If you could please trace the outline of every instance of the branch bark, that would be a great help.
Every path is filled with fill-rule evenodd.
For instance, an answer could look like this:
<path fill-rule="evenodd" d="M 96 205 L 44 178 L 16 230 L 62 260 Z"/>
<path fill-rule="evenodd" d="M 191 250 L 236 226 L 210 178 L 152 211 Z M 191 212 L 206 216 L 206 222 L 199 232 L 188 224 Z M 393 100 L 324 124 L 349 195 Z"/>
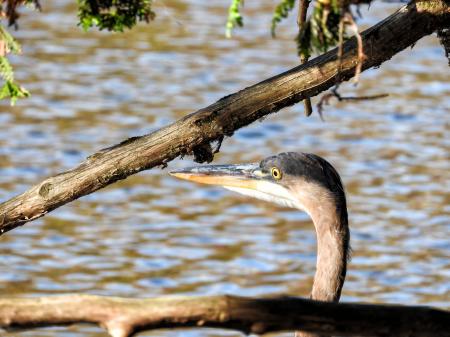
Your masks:
<path fill-rule="evenodd" d="M 216 141 L 221 142 L 225 136 L 231 136 L 234 131 L 284 107 L 292 105 L 306 98 L 314 96 L 339 82 L 353 77 L 358 60 L 356 42 L 354 38 L 344 44 L 342 61 L 340 64 L 335 49 L 293 69 L 223 98 L 211 105 L 187 116 L 172 124 L 145 136 L 131 138 L 119 144 L 95 153 L 74 169 L 43 180 L 22 194 L 0 204 L 0 234 L 38 218 L 58 207 L 97 190 L 137 172 L 157 166 L 167 166 L 168 162 L 179 156 L 194 154 L 196 162 L 210 161 L 214 158 L 210 143 Z M 363 70 L 379 65 L 424 36 L 450 26 L 450 6 L 447 0 L 423 0 L 410 3 L 380 23 L 362 33 L 364 50 L 367 57 L 362 64 Z"/>
<path fill-rule="evenodd" d="M 435 336 L 446 337 L 450 336 L 450 312 L 419 306 L 379 305 L 321 302 L 298 298 L 286 297 L 260 299 L 231 296 L 189 297 L 169 297 L 145 299 L 132 299 L 86 295 L 65 295 L 60 296 L 25 299 L 0 299 L 0 327 L 5 329 L 10 328 L 31 328 L 41 326 L 68 325 L 78 323 L 93 323 L 105 328 L 112 337 L 129 337 L 140 331 L 162 328 L 197 327 L 212 327 L 239 330 L 245 333 L 263 334 L 263 333 L 287 330 L 301 330 L 332 335 L 347 336 L 391 336 L 402 337 L 411 336 L 424 337 Z"/>

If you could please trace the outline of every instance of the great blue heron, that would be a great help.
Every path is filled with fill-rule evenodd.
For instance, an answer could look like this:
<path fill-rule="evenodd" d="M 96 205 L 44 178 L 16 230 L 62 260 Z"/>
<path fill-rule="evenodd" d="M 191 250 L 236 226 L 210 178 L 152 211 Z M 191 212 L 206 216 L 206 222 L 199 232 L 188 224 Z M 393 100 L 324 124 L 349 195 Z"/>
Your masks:
<path fill-rule="evenodd" d="M 345 193 L 339 175 L 332 165 L 322 158 L 314 154 L 287 152 L 263 159 L 259 164 L 219 165 L 212 165 L 192 167 L 170 172 L 175 177 L 205 184 L 219 185 L 239 193 L 285 206 L 299 209 L 306 212 L 311 218 L 315 227 L 317 239 L 317 257 L 316 270 L 311 294 L 311 298 L 317 300 L 338 302 L 345 278 L 350 248 L 349 243 L 350 238 Z M 299 333 L 300 336 L 317 336 L 309 333 Z"/>

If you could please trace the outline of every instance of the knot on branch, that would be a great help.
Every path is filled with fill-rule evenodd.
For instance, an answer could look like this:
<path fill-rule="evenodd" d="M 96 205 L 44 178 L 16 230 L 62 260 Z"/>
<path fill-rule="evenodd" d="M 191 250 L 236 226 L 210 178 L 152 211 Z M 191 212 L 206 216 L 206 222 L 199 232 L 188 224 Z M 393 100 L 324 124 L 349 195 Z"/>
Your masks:
<path fill-rule="evenodd" d="M 201 144 L 197 146 L 195 146 L 192 150 L 194 157 L 194 161 L 198 163 L 202 163 L 206 162 L 209 163 L 213 161 L 214 155 L 211 144 L 209 142 L 207 143 Z"/>
<path fill-rule="evenodd" d="M 214 158 L 214 154 L 219 153 L 224 138 L 223 134 L 222 136 L 219 136 L 217 140 L 216 139 L 217 144 L 215 149 L 213 150 L 210 142 L 206 143 L 193 147 L 192 152 L 194 156 L 194 161 L 200 163 L 206 162 L 208 163 L 212 162 Z"/>
<path fill-rule="evenodd" d="M 50 183 L 44 183 L 39 189 L 38 194 L 45 199 L 47 198 L 52 188 L 52 184 Z"/>

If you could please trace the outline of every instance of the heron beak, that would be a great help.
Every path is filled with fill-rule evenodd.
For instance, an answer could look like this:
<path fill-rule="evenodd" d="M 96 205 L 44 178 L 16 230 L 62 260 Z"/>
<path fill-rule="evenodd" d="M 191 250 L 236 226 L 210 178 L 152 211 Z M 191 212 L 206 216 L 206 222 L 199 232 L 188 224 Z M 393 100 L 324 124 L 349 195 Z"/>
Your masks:
<path fill-rule="evenodd" d="M 270 174 L 262 172 L 258 164 L 239 164 L 237 165 L 214 165 L 193 167 L 169 172 L 169 174 L 178 178 L 205 184 L 217 185 L 244 195 L 271 202 L 284 206 L 290 207 L 299 208 L 295 199 L 293 199 L 292 194 L 288 189 L 272 180 Z"/>
<path fill-rule="evenodd" d="M 265 176 L 261 171 L 258 164 L 244 164 L 238 165 L 210 165 L 186 168 L 169 172 L 169 174 L 178 178 L 204 184 L 216 185 L 226 187 L 244 188 L 247 189 L 256 190 L 258 182 Z"/>

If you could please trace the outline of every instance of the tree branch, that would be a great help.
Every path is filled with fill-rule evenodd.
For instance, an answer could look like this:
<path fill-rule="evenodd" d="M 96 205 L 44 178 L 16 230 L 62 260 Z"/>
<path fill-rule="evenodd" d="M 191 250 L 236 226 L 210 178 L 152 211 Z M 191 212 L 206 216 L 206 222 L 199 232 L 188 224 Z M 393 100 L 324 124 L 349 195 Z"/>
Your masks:
<path fill-rule="evenodd" d="M 0 234 L 38 218 L 58 207 L 136 173 L 159 165 L 165 167 L 168 162 L 179 156 L 194 154 L 196 161 L 211 161 L 213 157 L 210 143 L 232 135 L 234 131 L 280 109 L 294 104 L 306 98 L 314 96 L 339 82 L 353 77 L 358 60 L 356 39 L 354 38 L 344 44 L 342 59 L 338 61 L 337 48 L 286 72 L 228 96 L 207 107 L 189 115 L 170 125 L 145 136 L 132 138 L 112 147 L 103 150 L 89 157 L 76 168 L 44 180 L 17 197 L 0 204 Z M 446 0 L 420 0 L 403 7 L 397 12 L 375 26 L 362 33 L 364 51 L 367 57 L 362 64 L 363 70 L 379 65 L 424 36 L 450 26 L 450 6 Z M 337 77 L 340 65 L 339 80 Z"/>
<path fill-rule="evenodd" d="M 245 333 L 260 334 L 285 330 L 301 330 L 332 335 L 347 336 L 389 336 L 404 337 L 409 336 L 424 337 L 435 336 L 446 337 L 450 336 L 450 312 L 421 306 L 379 305 L 322 302 L 298 298 L 284 297 L 260 299 L 231 296 L 185 297 L 181 296 L 144 299 L 132 299 L 86 295 L 65 295 L 59 296 L 25 299 L 0 299 L 0 327 L 5 329 L 12 328 L 27 328 L 84 323 L 96 324 L 106 329 L 112 337 L 129 337 L 140 331 L 162 328 L 197 327 L 212 327 L 239 330 Z"/>

